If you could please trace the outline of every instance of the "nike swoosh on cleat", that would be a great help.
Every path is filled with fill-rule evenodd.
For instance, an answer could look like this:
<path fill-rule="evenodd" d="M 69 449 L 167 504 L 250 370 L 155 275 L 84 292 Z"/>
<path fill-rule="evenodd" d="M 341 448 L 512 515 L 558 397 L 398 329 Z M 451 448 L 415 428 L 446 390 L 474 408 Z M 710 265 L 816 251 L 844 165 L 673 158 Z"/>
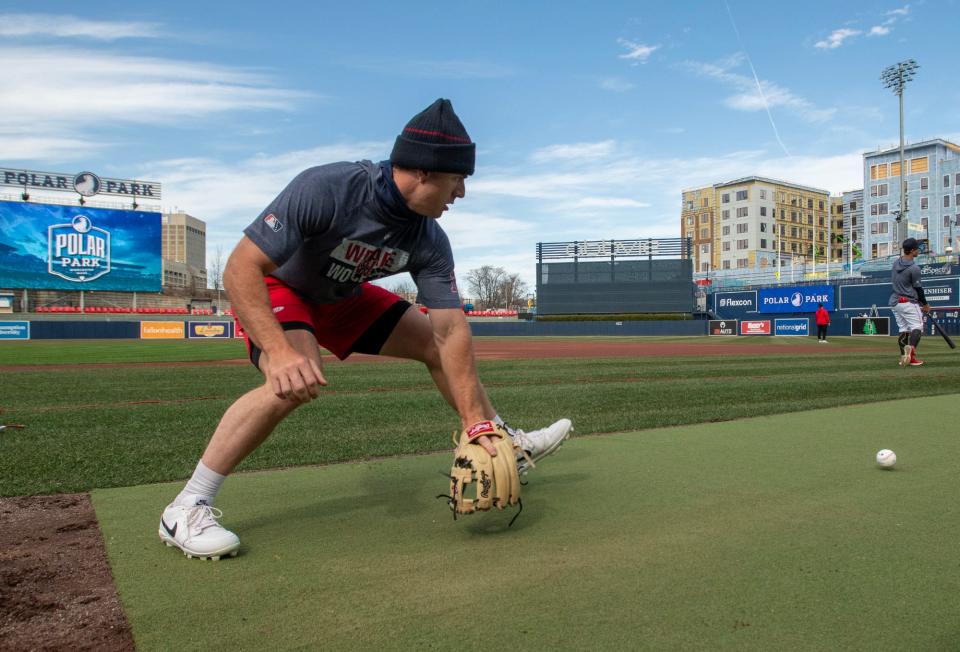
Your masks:
<path fill-rule="evenodd" d="M 161 523 L 171 538 L 175 538 L 179 523 L 176 523 L 171 529 L 161 517 Z"/>

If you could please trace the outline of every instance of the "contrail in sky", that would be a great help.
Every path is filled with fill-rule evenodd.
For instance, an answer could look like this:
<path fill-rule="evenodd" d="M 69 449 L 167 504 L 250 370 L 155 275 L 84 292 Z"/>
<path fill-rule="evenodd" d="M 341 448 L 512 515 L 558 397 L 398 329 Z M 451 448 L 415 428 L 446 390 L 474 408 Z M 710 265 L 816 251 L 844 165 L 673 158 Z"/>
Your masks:
<path fill-rule="evenodd" d="M 771 112 L 761 84 L 749 54 L 745 48 L 728 2 L 724 0 L 725 6 L 742 52 L 745 56 L 756 83 L 758 91 L 762 100 L 777 141 L 787 156 L 791 157 L 790 153 L 784 144 L 780 136 Z"/>

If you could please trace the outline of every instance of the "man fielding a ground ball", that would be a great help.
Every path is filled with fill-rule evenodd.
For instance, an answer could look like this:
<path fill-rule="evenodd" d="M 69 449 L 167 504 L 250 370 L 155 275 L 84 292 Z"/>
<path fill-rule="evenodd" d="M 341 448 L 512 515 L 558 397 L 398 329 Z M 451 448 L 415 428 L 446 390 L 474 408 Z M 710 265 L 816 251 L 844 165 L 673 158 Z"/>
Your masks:
<path fill-rule="evenodd" d="M 916 351 L 922 335 L 923 313 L 929 311 L 929 306 L 925 298 L 921 284 L 922 278 L 921 271 L 914 261 L 919 252 L 919 244 L 915 238 L 907 238 L 902 244 L 903 254 L 893 263 L 892 276 L 892 292 L 889 303 L 895 317 L 899 332 L 898 343 L 900 351 L 899 366 L 920 366 L 924 363 L 916 357 Z"/>
<path fill-rule="evenodd" d="M 342 162 L 311 168 L 298 175 L 246 230 L 224 269 L 224 284 L 247 343 L 251 361 L 264 375 L 266 383 L 239 398 L 224 414 L 187 486 L 161 514 L 159 538 L 190 556 L 213 559 L 237 553 L 240 538 L 219 524 L 221 512 L 212 506 L 225 477 L 296 408 L 318 397 L 318 388 L 327 384 L 322 368 L 320 345 L 344 360 L 353 352 L 393 356 L 424 362 L 443 397 L 458 412 L 463 429 L 487 420 L 502 424 L 477 376 L 470 329 L 461 307 L 449 239 L 436 221 L 457 199 L 465 197 L 465 178 L 474 172 L 475 147 L 448 99 L 440 99 L 410 120 L 396 141 L 388 162 Z M 507 429 L 534 462 L 552 452 L 568 437 L 573 424 L 566 418 L 531 433 Z M 408 271 L 418 287 L 419 301 L 430 309 L 428 318 L 406 300 L 368 281 Z M 490 454 L 496 454 L 487 436 L 477 440 Z M 530 467 L 525 458 L 517 458 L 522 473 Z"/>

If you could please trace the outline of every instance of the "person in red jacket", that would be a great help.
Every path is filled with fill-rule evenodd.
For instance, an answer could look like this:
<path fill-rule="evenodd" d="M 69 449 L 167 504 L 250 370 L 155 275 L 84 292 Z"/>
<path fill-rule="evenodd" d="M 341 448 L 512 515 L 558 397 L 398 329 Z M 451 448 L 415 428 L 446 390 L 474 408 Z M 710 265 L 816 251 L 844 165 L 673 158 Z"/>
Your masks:
<path fill-rule="evenodd" d="M 827 343 L 827 329 L 830 323 L 830 317 L 829 313 L 825 308 L 821 302 L 815 314 L 815 320 L 817 325 L 818 337 L 818 343 Z"/>

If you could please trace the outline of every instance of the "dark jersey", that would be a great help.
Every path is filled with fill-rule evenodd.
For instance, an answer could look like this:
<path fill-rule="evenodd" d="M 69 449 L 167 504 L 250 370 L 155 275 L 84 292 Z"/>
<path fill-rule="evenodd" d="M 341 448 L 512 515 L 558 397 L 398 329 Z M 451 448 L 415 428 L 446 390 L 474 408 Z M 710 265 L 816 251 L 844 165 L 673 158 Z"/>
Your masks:
<path fill-rule="evenodd" d="M 358 294 L 361 283 L 409 271 L 419 291 L 418 301 L 429 308 L 459 308 L 461 304 L 455 278 L 453 257 L 448 238 L 434 219 L 417 214 L 408 208 L 393 180 L 390 162 L 361 161 L 329 164 L 308 169 L 297 176 L 244 232 L 278 267 L 272 274 L 312 303 L 332 303 Z"/>

